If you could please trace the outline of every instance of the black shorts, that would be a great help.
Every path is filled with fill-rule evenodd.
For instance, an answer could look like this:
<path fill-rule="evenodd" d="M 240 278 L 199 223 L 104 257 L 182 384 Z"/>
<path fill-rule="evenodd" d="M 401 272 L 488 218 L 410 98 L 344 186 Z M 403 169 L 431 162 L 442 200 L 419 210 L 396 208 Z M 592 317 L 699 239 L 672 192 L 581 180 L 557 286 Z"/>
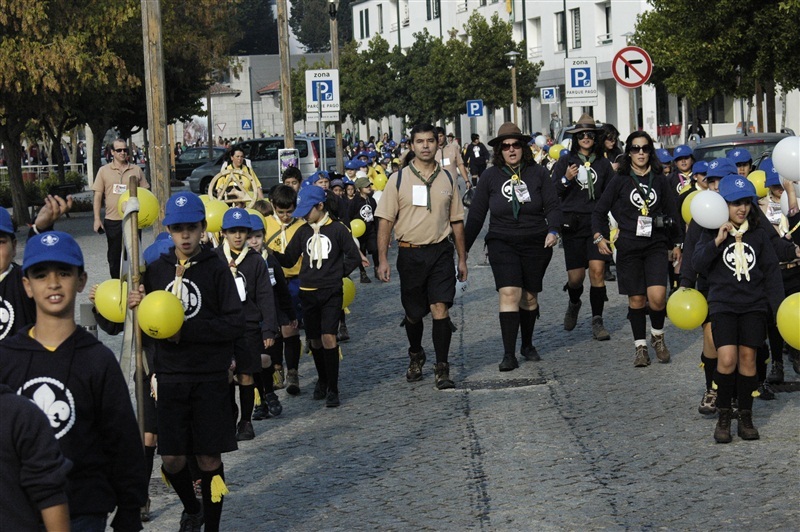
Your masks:
<path fill-rule="evenodd" d="M 667 266 L 668 262 L 666 244 L 664 240 L 637 240 L 629 238 L 619 238 L 616 242 L 617 256 L 616 260 L 617 278 L 620 294 L 629 296 L 646 295 L 648 286 L 667 286 L 668 276 Z"/>
<path fill-rule="evenodd" d="M 366 255 L 373 255 L 377 253 L 377 234 L 374 232 L 363 236 L 359 239 L 360 249 L 361 252 Z"/>
<path fill-rule="evenodd" d="M 593 235 L 580 236 L 563 233 L 562 238 L 566 268 L 566 270 L 570 270 L 582 268 L 588 268 L 589 262 L 594 260 L 607 262 L 611 260 L 611 255 L 603 255 L 600 253 L 597 245 L 593 243 Z"/>
<path fill-rule="evenodd" d="M 261 362 L 260 355 L 264 350 L 261 330 L 248 327 L 243 335 L 237 338 L 234 343 L 234 356 L 236 363 L 236 374 L 247 374 L 251 375 L 261 370 Z"/>
<path fill-rule="evenodd" d="M 455 295 L 456 273 L 454 258 L 454 247 L 448 238 L 441 242 L 433 245 L 417 248 L 399 248 L 396 266 L 399 274 L 401 289 L 401 302 L 407 316 L 413 320 L 420 320 L 430 312 L 430 305 L 437 303 L 444 303 L 449 308 L 453 303 Z"/>
<path fill-rule="evenodd" d="M 340 319 L 342 314 L 343 290 L 341 286 L 337 288 L 324 288 L 313 290 L 300 290 L 299 294 L 304 313 L 305 333 L 308 340 L 320 340 L 322 334 L 336 335 L 338 332 Z"/>
<path fill-rule="evenodd" d="M 553 254 L 553 248 L 544 248 L 545 236 L 541 235 L 536 237 L 516 238 L 501 237 L 489 234 L 486 238 L 489 260 L 495 280 L 495 286 L 497 290 L 503 287 L 521 287 L 531 293 L 538 293 L 542 291 L 542 280 Z"/>
<path fill-rule="evenodd" d="M 767 316 L 765 312 L 755 311 L 739 314 L 728 312 L 715 313 L 710 316 L 713 340 L 716 348 L 729 345 L 744 346 L 757 349 L 763 345 L 767 336 Z"/>
<path fill-rule="evenodd" d="M 230 389 L 225 376 L 212 381 L 199 382 L 159 383 L 157 407 L 158 417 L 158 451 L 160 455 L 176 456 L 195 455 L 213 455 L 236 450 L 237 446 L 233 428 L 234 422 L 230 405 Z"/>

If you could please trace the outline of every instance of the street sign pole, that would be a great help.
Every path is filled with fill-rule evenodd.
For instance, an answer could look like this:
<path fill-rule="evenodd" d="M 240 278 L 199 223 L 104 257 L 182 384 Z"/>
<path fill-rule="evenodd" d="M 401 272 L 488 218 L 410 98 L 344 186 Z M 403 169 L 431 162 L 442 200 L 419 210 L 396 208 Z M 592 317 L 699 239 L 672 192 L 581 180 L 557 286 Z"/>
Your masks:
<path fill-rule="evenodd" d="M 317 95 L 318 117 L 318 129 L 320 141 L 321 165 L 321 170 L 325 170 L 326 168 L 325 138 L 324 125 L 322 117 L 322 110 L 321 83 L 317 83 Z"/>

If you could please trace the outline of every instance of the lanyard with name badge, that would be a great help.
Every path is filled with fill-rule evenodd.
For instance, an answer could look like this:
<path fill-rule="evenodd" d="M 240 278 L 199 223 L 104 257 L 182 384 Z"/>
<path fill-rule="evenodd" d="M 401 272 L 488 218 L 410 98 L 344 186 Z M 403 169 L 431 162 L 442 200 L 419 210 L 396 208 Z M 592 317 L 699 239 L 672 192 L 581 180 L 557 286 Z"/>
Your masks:
<path fill-rule="evenodd" d="M 637 223 L 636 236 L 645 237 L 652 237 L 653 219 L 650 215 L 650 207 L 648 204 L 648 196 L 642 189 L 638 176 L 631 172 L 631 177 L 638 192 L 642 200 L 643 205 L 640 210 L 640 215 L 637 219 Z M 648 180 L 647 191 L 652 190 L 652 185 L 654 176 L 652 171 L 650 171 Z"/>

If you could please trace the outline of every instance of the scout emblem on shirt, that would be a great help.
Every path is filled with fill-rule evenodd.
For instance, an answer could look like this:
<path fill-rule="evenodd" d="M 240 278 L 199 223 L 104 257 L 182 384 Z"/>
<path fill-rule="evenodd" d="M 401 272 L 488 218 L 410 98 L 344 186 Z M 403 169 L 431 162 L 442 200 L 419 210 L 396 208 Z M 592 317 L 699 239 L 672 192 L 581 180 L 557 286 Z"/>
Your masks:
<path fill-rule="evenodd" d="M 588 188 L 588 182 L 590 178 L 593 185 L 597 185 L 598 176 L 594 168 L 590 167 L 580 167 L 576 180 L 576 182 L 579 186 L 582 191 Z"/>
<path fill-rule="evenodd" d="M 18 390 L 18 394 L 31 400 L 42 410 L 48 419 L 57 439 L 65 435 L 75 425 L 75 405 L 72 393 L 64 384 L 54 378 L 46 377 L 38 377 L 27 382 Z"/>
<path fill-rule="evenodd" d="M 325 234 L 320 234 L 319 236 L 321 248 L 322 258 L 327 259 L 332 249 L 332 244 L 329 238 Z M 314 252 L 312 247 L 313 243 L 313 236 L 307 240 L 306 247 L 306 254 L 312 261 L 318 258 Z"/>
<path fill-rule="evenodd" d="M 15 314 L 14 309 L 10 302 L 0 298 L 0 340 L 4 339 L 12 329 L 14 324 Z"/>
<path fill-rule="evenodd" d="M 645 184 L 640 184 L 639 187 L 647 196 L 647 206 L 645 204 L 637 188 L 635 186 L 630 194 L 629 198 L 632 205 L 639 211 L 647 207 L 651 208 L 658 200 L 657 194 L 654 188 L 650 188 Z"/>
<path fill-rule="evenodd" d="M 722 257 L 723 261 L 728 268 L 735 273 L 736 272 L 735 261 L 735 243 L 731 243 L 723 250 Z M 744 255 L 746 262 L 747 272 L 751 271 L 756 266 L 756 255 L 752 247 L 747 243 L 743 241 Z"/>
<path fill-rule="evenodd" d="M 359 212 L 360 217 L 366 222 L 370 222 L 374 221 L 372 207 L 368 204 L 364 204 L 366 205 L 362 206 Z"/>
<path fill-rule="evenodd" d="M 199 289 L 195 283 L 187 279 L 182 280 L 181 300 L 185 314 L 185 319 L 189 319 L 192 318 L 198 314 L 202 306 L 202 296 Z M 173 279 L 166 287 L 165 290 L 174 293 L 172 289 L 175 282 Z"/>

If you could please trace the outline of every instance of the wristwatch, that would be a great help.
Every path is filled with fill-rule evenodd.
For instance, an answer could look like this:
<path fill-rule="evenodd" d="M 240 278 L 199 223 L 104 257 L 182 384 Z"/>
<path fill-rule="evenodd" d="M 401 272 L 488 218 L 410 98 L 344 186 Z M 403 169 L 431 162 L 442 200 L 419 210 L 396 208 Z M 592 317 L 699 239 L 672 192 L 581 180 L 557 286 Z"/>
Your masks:
<path fill-rule="evenodd" d="M 569 184 L 569 180 L 565 177 L 567 176 L 563 176 L 561 179 L 561 181 L 564 186 L 568 186 Z"/>

